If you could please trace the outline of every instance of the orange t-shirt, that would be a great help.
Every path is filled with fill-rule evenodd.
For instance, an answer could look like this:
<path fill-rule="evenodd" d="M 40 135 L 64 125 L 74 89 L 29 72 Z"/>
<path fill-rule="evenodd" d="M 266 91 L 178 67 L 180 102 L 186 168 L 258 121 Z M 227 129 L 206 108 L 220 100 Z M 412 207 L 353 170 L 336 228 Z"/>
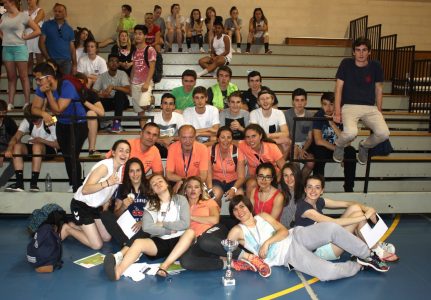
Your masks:
<path fill-rule="evenodd" d="M 242 139 L 238 144 L 239 149 L 242 151 L 246 159 L 248 166 L 248 175 L 255 175 L 257 166 L 263 162 L 269 162 L 273 164 L 276 168 L 278 170 L 276 163 L 276 161 L 283 157 L 282 153 L 276 144 L 266 142 L 262 142 L 263 148 L 262 153 L 259 153 L 254 150 Z"/>
<path fill-rule="evenodd" d="M 221 182 L 225 181 L 227 183 L 238 180 L 238 176 L 236 168 L 234 161 L 232 157 L 233 153 L 233 144 L 230 148 L 231 156 L 227 158 L 222 160 L 220 156 L 219 147 L 218 143 L 215 146 L 215 162 L 212 166 L 212 178 L 220 181 Z M 237 164 L 241 161 L 244 161 L 244 155 L 238 147 Z M 212 147 L 210 146 L 208 149 L 208 158 L 211 163 L 211 151 Z"/>
<path fill-rule="evenodd" d="M 157 147 L 155 146 L 150 147 L 146 152 L 142 152 L 140 144 L 140 138 L 128 140 L 131 147 L 131 150 L 129 158 L 135 157 L 141 160 L 144 166 L 146 175 L 151 168 L 152 172 L 163 173 L 163 166 L 161 158 L 160 153 Z M 106 155 L 106 157 L 111 157 L 111 150 Z"/>
<path fill-rule="evenodd" d="M 220 208 L 217 204 L 213 199 L 208 199 L 210 200 L 205 200 L 201 201 L 196 204 L 191 206 L 190 210 L 191 216 L 206 217 L 210 216 L 210 208 L 215 207 L 217 208 L 220 213 Z M 196 237 L 200 236 L 203 233 L 210 228 L 216 224 L 205 224 L 194 221 L 191 221 L 190 226 L 190 228 L 194 230 L 195 232 Z"/>
<path fill-rule="evenodd" d="M 176 141 L 168 147 L 168 154 L 166 164 L 166 170 L 174 173 L 179 176 L 184 178 L 192 176 L 200 176 L 200 171 L 208 171 L 208 160 L 207 147 L 199 142 L 194 141 L 190 164 L 189 161 L 189 156 L 183 156 L 181 145 L 180 141 Z"/>

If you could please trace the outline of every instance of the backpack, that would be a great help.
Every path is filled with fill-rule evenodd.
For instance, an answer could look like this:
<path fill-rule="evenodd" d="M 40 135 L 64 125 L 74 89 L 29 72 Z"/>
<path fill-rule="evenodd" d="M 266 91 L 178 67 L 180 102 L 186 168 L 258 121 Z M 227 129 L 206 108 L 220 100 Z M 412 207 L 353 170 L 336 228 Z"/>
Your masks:
<path fill-rule="evenodd" d="M 163 59 L 162 55 L 158 52 L 155 53 L 157 53 L 155 65 L 155 70 L 153 76 L 153 81 L 154 83 L 158 83 L 161 81 L 163 74 Z M 151 46 L 147 46 L 144 51 L 144 59 L 147 66 L 150 67 L 148 59 L 148 52 L 150 47 L 153 47 Z"/>
<path fill-rule="evenodd" d="M 33 237 L 27 246 L 27 261 L 35 267 L 37 272 L 52 272 L 53 270 L 61 268 L 63 263 L 61 259 L 62 257 L 62 248 L 61 239 L 58 233 L 54 229 L 52 225 L 48 224 L 44 224 L 38 228 Z"/>
<path fill-rule="evenodd" d="M 46 224 L 55 225 L 60 232 L 62 226 L 65 221 L 66 217 L 66 213 L 62 207 L 53 203 L 44 205 L 41 209 L 35 209 L 32 213 L 29 219 L 29 223 L 28 228 L 31 234 L 36 232 L 42 224 Z"/>
<path fill-rule="evenodd" d="M 235 166 L 235 171 L 237 167 L 238 157 L 238 147 L 235 145 L 233 145 L 232 158 L 234 162 Z M 216 159 L 215 146 L 218 144 L 215 144 L 211 146 L 211 161 L 212 165 L 214 165 L 216 161 Z"/>

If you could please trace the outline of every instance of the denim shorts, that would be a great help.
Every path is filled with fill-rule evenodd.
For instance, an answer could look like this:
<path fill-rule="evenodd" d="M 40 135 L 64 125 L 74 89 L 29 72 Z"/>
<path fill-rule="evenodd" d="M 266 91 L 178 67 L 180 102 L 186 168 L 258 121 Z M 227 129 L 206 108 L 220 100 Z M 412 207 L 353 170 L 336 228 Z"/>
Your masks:
<path fill-rule="evenodd" d="M 325 260 L 336 260 L 340 258 L 340 257 L 335 256 L 335 254 L 332 247 L 330 243 L 327 244 L 316 249 L 314 252 L 315 255 Z"/>
<path fill-rule="evenodd" d="M 3 46 L 2 55 L 3 61 L 28 61 L 29 56 L 27 46 L 25 45 L 20 45 L 16 46 Z"/>

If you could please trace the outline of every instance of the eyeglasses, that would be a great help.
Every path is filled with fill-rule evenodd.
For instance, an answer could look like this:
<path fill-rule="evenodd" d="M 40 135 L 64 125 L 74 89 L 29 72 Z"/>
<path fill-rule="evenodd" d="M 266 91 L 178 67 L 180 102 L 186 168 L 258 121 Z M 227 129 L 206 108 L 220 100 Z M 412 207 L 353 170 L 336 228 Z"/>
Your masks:
<path fill-rule="evenodd" d="M 36 83 L 39 84 L 40 84 L 42 79 L 49 77 L 51 75 L 45 75 L 40 77 L 35 79 Z"/>
<path fill-rule="evenodd" d="M 274 177 L 269 175 L 265 176 L 261 174 L 260 174 L 256 176 L 258 177 L 257 178 L 260 180 L 262 180 L 271 181 L 273 179 L 273 178 Z"/>

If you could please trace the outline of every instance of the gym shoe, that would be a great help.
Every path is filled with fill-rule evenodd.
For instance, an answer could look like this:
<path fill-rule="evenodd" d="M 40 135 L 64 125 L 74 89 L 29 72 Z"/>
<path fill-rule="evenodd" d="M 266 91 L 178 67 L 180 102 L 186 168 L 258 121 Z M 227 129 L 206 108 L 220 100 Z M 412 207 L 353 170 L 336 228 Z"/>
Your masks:
<path fill-rule="evenodd" d="M 30 103 L 25 103 L 23 107 L 22 108 L 23 112 L 26 108 L 26 107 L 30 105 Z"/>
<path fill-rule="evenodd" d="M 400 259 L 399 258 L 393 251 L 392 253 L 387 251 L 382 247 L 378 244 L 377 246 L 372 249 L 372 251 L 374 251 L 380 259 L 381 261 L 386 262 L 396 262 Z"/>
<path fill-rule="evenodd" d="M 368 267 L 374 269 L 375 271 L 382 272 L 386 272 L 390 269 L 389 268 L 378 256 L 374 251 L 371 251 L 371 255 L 365 259 L 357 258 L 357 262 L 365 267 Z"/>
<path fill-rule="evenodd" d="M 269 50 L 265 51 L 265 54 L 272 54 L 272 50 L 268 49 Z"/>
<path fill-rule="evenodd" d="M 205 49 L 202 47 L 201 46 L 199 50 L 200 52 L 201 53 L 206 53 Z"/>
<path fill-rule="evenodd" d="M 67 193 L 73 193 L 73 187 L 74 186 L 70 185 L 68 191 L 67 189 Z"/>
<path fill-rule="evenodd" d="M 241 51 L 242 53 L 241 48 L 237 48 L 236 51 L 236 53 L 241 53 Z"/>
<path fill-rule="evenodd" d="M 187 48 L 186 52 L 188 53 L 192 53 L 192 49 L 191 48 Z"/>
<path fill-rule="evenodd" d="M 232 268 L 237 271 L 250 271 L 257 272 L 257 271 L 256 267 L 246 260 L 233 260 L 232 263 Z"/>
<path fill-rule="evenodd" d="M 182 48 L 178 48 L 178 52 L 181 53 L 183 52 L 183 49 Z"/>
<path fill-rule="evenodd" d="M 344 147 L 341 147 L 337 145 L 335 145 L 335 149 L 333 153 L 333 160 L 336 162 L 341 163 L 343 161 L 344 157 Z"/>
<path fill-rule="evenodd" d="M 110 253 L 111 254 L 107 254 L 104 259 L 104 269 L 106 274 L 109 279 L 109 280 L 113 281 L 117 280 L 115 272 L 116 262 L 116 260 L 114 254 Z"/>
<path fill-rule="evenodd" d="M 8 103 L 7 107 L 7 111 L 10 111 L 14 109 L 14 105 L 12 103 Z"/>
<path fill-rule="evenodd" d="M 7 192 L 22 192 L 24 191 L 24 187 L 21 185 L 19 185 L 15 183 L 13 184 L 12 184 L 6 187 L 5 190 Z"/>
<path fill-rule="evenodd" d="M 394 254 L 396 250 L 395 251 L 395 246 L 393 244 L 385 242 L 380 242 L 379 241 L 378 246 L 387 252 Z"/>
<path fill-rule="evenodd" d="M 359 144 L 359 147 L 357 157 L 358 162 L 362 165 L 365 165 L 367 163 L 368 157 L 368 148 L 365 148 L 362 144 L 363 141 L 362 140 Z"/>
<path fill-rule="evenodd" d="M 30 187 L 29 191 L 32 192 L 39 192 L 40 190 L 38 186 L 36 185 L 38 184 L 31 184 Z"/>
<path fill-rule="evenodd" d="M 102 155 L 101 152 L 100 152 L 96 150 L 89 150 L 89 155 L 87 156 L 92 157 L 100 157 Z"/>
<path fill-rule="evenodd" d="M 115 133 L 119 133 L 123 131 L 123 128 L 121 126 L 121 122 L 117 120 L 115 120 L 112 125 L 110 132 Z"/>
<path fill-rule="evenodd" d="M 249 262 L 254 266 L 255 266 L 259 274 L 263 277 L 269 277 L 271 274 L 271 269 L 269 265 L 264 262 L 264 260 L 259 257 L 255 255 L 251 255 L 249 259 Z"/>

